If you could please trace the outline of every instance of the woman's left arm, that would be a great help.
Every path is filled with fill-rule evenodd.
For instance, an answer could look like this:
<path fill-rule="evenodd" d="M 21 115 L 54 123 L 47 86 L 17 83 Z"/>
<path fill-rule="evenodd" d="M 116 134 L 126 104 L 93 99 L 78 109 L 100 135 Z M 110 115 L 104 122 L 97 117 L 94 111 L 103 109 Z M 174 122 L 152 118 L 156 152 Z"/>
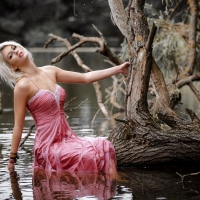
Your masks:
<path fill-rule="evenodd" d="M 129 65 L 130 65 L 129 62 L 126 62 L 122 64 L 117 66 L 102 70 L 93 71 L 86 73 L 80 73 L 68 71 L 63 70 L 59 68 L 56 68 L 56 80 L 57 82 L 74 83 L 86 83 L 86 84 L 101 80 L 112 76 L 120 73 L 125 74 L 127 74 Z"/>

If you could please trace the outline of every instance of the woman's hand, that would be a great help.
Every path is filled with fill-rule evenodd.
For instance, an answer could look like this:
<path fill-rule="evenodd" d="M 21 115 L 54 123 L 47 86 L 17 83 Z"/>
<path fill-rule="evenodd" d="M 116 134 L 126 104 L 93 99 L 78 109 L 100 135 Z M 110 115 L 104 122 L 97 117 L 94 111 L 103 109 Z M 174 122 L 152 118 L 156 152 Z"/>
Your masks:
<path fill-rule="evenodd" d="M 125 74 L 129 73 L 128 72 L 128 68 L 130 65 L 130 63 L 128 62 L 126 62 L 124 63 L 120 65 L 119 64 L 120 72 L 120 73 Z"/>
<path fill-rule="evenodd" d="M 10 172 L 13 172 L 15 170 L 15 166 L 14 163 L 11 163 L 9 162 L 7 167 Z"/>

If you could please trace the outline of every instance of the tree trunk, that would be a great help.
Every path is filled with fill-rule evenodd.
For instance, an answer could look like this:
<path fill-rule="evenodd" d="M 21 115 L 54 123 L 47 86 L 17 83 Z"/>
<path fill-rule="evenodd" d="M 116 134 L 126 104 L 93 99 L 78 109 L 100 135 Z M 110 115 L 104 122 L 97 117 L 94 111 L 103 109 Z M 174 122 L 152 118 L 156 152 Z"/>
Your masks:
<path fill-rule="evenodd" d="M 117 155 L 118 166 L 136 166 L 170 164 L 177 164 L 196 162 L 200 162 L 200 133 L 199 125 L 194 125 L 190 122 L 179 118 L 170 107 L 169 96 L 163 76 L 152 57 L 151 50 L 148 46 L 150 36 L 147 21 L 143 11 L 144 4 L 144 0 L 130 0 L 126 16 L 121 0 L 108 0 L 114 21 L 124 36 L 126 37 L 129 48 L 129 55 L 131 65 L 128 76 L 126 103 L 126 118 L 123 124 L 119 124 L 118 127 L 113 130 L 109 137 L 109 139 L 115 147 Z M 147 97 L 150 75 L 157 94 L 156 107 L 154 107 L 154 111 L 157 115 L 158 119 L 166 123 L 170 128 L 166 131 L 162 130 L 160 124 L 153 118 L 148 109 Z M 120 13 L 122 14 L 120 18 Z"/>

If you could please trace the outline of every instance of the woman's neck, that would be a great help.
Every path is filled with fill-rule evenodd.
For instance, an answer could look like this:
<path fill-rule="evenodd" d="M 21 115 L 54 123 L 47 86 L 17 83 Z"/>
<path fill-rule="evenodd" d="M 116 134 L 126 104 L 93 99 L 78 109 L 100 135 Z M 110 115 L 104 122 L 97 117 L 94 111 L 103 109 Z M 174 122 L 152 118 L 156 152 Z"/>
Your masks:
<path fill-rule="evenodd" d="M 27 62 L 26 62 L 21 66 L 18 68 L 21 72 L 30 76 L 32 76 L 36 75 L 39 71 L 39 70 L 35 64 L 34 61 L 33 61 L 29 59 L 28 58 Z"/>

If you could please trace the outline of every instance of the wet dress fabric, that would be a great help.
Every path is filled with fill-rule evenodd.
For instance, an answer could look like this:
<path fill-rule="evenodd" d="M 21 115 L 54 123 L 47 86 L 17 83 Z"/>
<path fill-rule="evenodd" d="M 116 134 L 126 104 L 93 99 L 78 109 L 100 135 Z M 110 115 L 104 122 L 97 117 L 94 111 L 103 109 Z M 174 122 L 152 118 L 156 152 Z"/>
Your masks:
<path fill-rule="evenodd" d="M 35 95 L 29 100 L 27 104 L 27 108 L 30 113 L 35 121 L 36 129 L 36 134 L 34 144 L 34 167 L 42 168 L 46 170 L 57 171 L 73 171 L 96 172 L 116 172 L 116 158 L 115 151 L 112 145 L 108 140 L 99 137 L 95 138 L 89 137 L 80 137 L 76 135 L 70 127 L 66 119 L 64 111 L 64 104 L 66 96 L 65 90 L 59 85 L 55 84 L 55 90 L 56 91 L 52 92 L 48 90 L 41 89 L 30 79 L 37 88 L 38 89 Z M 49 78 L 49 76 L 45 73 Z"/>

